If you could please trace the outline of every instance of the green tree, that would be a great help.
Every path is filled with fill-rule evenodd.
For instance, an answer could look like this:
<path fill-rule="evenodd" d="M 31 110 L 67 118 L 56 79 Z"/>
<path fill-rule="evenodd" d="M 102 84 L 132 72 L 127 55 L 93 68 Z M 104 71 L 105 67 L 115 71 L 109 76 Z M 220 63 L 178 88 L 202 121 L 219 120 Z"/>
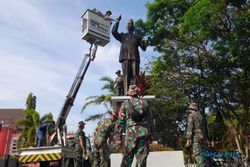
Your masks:
<path fill-rule="evenodd" d="M 20 128 L 22 129 L 21 134 L 19 138 L 18 143 L 19 148 L 22 148 L 36 145 L 37 140 L 36 133 L 36 129 L 43 123 L 48 122 L 53 120 L 53 115 L 50 113 L 47 114 L 42 117 L 41 118 L 39 114 L 36 110 L 36 96 L 32 94 L 34 93 L 29 93 L 29 94 L 26 100 L 26 104 L 25 115 L 24 119 L 18 121 L 16 125 Z"/>
<path fill-rule="evenodd" d="M 166 84 L 164 79 L 162 77 L 161 79 L 157 78 L 153 78 L 151 81 L 153 86 L 152 85 L 148 93 L 156 95 L 156 99 L 151 102 L 150 109 L 152 111 L 154 119 L 155 119 L 156 132 L 156 136 L 154 136 L 155 140 L 159 140 L 159 142 L 163 143 L 163 144 L 173 148 L 179 149 L 182 147 L 181 142 L 179 139 L 182 134 L 183 136 L 184 128 L 186 125 L 185 119 L 184 119 L 186 115 L 186 101 L 182 93 L 177 90 L 174 89 L 167 84 Z"/>
<path fill-rule="evenodd" d="M 148 43 L 154 47 L 161 55 L 152 61 L 151 66 L 152 68 L 151 73 L 154 78 L 160 78 L 165 80 L 152 85 L 162 87 L 161 83 L 166 87 L 165 96 L 169 97 L 161 100 L 169 101 L 169 99 L 176 98 L 173 91 L 178 91 L 184 103 L 188 100 L 197 102 L 204 116 L 206 116 L 205 109 L 209 112 L 217 112 L 214 117 L 221 116 L 224 124 L 227 128 L 228 132 L 227 138 L 231 141 L 231 145 L 242 153 L 246 155 L 247 142 L 246 137 L 249 132 L 249 127 L 250 87 L 250 66 L 249 49 L 250 33 L 249 29 L 250 25 L 249 5 L 249 1 L 242 0 L 238 1 L 225 0 L 193 0 L 189 1 L 183 0 L 178 1 L 166 0 L 158 0 L 147 4 L 147 21 L 138 20 L 136 24 L 138 28 L 137 32 L 147 37 Z M 169 112 L 168 108 L 173 104 L 166 103 L 166 107 L 165 113 Z"/>

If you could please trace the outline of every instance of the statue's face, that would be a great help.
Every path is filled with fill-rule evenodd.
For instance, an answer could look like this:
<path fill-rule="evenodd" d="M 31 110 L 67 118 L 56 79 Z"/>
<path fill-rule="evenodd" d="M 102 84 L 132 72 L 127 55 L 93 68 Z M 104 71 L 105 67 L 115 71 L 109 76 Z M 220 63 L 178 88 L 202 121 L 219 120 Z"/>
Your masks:
<path fill-rule="evenodd" d="M 128 32 L 129 31 L 133 31 L 134 29 L 134 24 L 132 19 L 129 19 L 127 25 Z"/>

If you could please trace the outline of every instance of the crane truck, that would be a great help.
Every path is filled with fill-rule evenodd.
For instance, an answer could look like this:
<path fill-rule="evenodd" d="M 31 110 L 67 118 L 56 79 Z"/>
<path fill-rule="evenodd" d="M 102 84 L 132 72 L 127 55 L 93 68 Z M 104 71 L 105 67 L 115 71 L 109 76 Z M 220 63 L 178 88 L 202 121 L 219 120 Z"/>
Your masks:
<path fill-rule="evenodd" d="M 22 164 L 30 164 L 39 163 L 39 166 L 59 166 L 66 167 L 73 166 L 73 161 L 75 157 L 74 149 L 68 146 L 67 141 L 67 132 L 66 121 L 72 107 L 77 94 L 84 79 L 86 73 L 91 62 L 95 59 L 96 53 L 98 46 L 104 47 L 110 40 L 110 30 L 111 20 L 109 16 L 103 15 L 100 11 L 87 9 L 84 13 L 81 18 L 81 22 L 82 28 L 81 38 L 89 43 L 90 43 L 89 53 L 85 54 L 79 69 L 71 87 L 66 97 L 65 101 L 57 119 L 56 123 L 58 144 L 54 146 L 37 147 L 27 148 L 20 149 L 19 158 L 19 162 Z"/>

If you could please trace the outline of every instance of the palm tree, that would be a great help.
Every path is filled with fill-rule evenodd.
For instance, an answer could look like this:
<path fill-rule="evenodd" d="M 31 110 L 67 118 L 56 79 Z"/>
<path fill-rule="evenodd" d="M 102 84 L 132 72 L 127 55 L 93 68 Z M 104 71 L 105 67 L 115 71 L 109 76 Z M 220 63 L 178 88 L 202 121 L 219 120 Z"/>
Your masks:
<path fill-rule="evenodd" d="M 85 102 L 82 108 L 81 113 L 89 106 L 92 105 L 101 105 L 101 104 L 105 106 L 108 111 L 104 113 L 100 113 L 93 115 L 92 115 L 85 119 L 85 121 L 94 121 L 100 119 L 103 115 L 107 114 L 107 112 L 111 110 L 111 96 L 114 96 L 116 93 L 116 91 L 114 87 L 115 82 L 114 81 L 111 77 L 107 76 L 104 76 L 99 80 L 105 82 L 101 89 L 102 91 L 106 90 L 107 92 L 107 94 L 103 94 L 98 96 L 99 95 L 94 96 L 90 96 L 85 99 Z"/>
<path fill-rule="evenodd" d="M 33 146 L 35 145 L 37 141 L 36 134 L 36 129 L 43 123 L 48 122 L 53 120 L 53 115 L 50 113 L 47 114 L 42 117 L 41 118 L 39 114 L 36 110 L 36 96 L 34 96 L 31 92 L 28 96 L 26 101 L 25 118 L 20 120 L 16 123 L 16 126 L 22 129 L 22 131 L 18 141 L 18 146 L 21 147 L 26 147 Z"/>

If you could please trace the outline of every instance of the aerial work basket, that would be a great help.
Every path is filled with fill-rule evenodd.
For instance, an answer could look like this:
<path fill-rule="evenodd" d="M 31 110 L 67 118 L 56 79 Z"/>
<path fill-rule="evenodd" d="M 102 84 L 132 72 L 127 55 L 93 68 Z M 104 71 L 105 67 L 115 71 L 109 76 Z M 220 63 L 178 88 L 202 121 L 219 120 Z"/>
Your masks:
<path fill-rule="evenodd" d="M 91 43 L 99 42 L 98 43 L 98 45 L 103 46 L 105 46 L 110 40 L 110 30 L 111 20 L 104 17 L 106 16 L 102 14 L 102 13 L 96 10 L 93 10 L 87 9 L 85 13 L 82 15 L 81 19 L 82 29 L 81 38 Z"/>

